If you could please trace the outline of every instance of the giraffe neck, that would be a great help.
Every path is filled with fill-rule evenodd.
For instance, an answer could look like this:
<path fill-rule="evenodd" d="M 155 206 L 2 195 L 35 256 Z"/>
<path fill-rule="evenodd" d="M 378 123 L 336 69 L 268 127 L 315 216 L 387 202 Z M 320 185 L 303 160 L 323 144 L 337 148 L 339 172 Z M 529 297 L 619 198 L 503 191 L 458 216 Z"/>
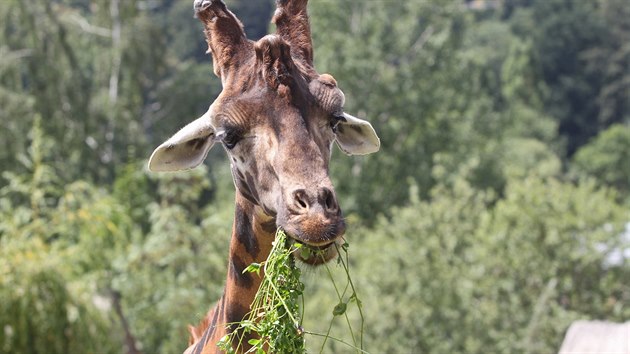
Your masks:
<path fill-rule="evenodd" d="M 236 191 L 235 216 L 229 252 L 227 279 L 223 294 L 215 306 L 208 313 L 200 325 L 196 328 L 191 329 L 195 343 L 184 353 L 188 354 L 213 353 L 219 352 L 216 346 L 217 342 L 228 333 L 236 329 L 236 327 L 228 324 L 239 322 L 249 313 L 251 305 L 259 288 L 263 275 L 263 269 L 260 275 L 242 271 L 253 262 L 260 263 L 266 260 L 270 252 L 276 229 L 275 219 L 264 214 L 261 208 L 253 204 Z M 244 338 L 242 342 L 245 347 L 243 351 L 249 349 L 248 338 Z"/>

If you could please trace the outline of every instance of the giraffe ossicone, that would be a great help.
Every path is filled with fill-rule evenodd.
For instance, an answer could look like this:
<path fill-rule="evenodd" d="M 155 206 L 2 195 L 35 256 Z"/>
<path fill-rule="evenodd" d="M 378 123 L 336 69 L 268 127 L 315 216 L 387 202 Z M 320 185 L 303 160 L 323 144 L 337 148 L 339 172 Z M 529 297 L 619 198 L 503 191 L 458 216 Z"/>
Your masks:
<path fill-rule="evenodd" d="M 242 272 L 245 267 L 253 262 L 261 262 L 268 256 L 276 228 L 282 228 L 290 237 L 323 254 L 323 258 L 294 256 L 304 262 L 315 265 L 331 260 L 336 256 L 334 244 L 339 242 L 347 228 L 328 172 L 333 142 L 346 154 L 368 154 L 378 151 L 381 143 L 371 123 L 344 112 L 345 97 L 334 78 L 328 74 L 319 75 L 313 66 L 313 54 L 306 0 L 276 0 L 277 8 L 273 20 L 277 28 L 276 33 L 254 42 L 247 39 L 240 22 L 221 0 L 194 0 L 195 15 L 203 24 L 215 74 L 221 78 L 223 89 L 206 113 L 183 128 L 157 148 L 150 157 L 149 166 L 150 171 L 175 171 L 193 168 L 202 164 L 212 146 L 222 144 L 229 157 L 236 193 L 235 217 L 228 264 L 228 278 L 223 296 L 198 327 L 192 329 L 190 353 L 215 352 L 217 341 L 230 330 L 225 324 L 239 321 L 246 315 L 260 283 L 258 276 Z"/>

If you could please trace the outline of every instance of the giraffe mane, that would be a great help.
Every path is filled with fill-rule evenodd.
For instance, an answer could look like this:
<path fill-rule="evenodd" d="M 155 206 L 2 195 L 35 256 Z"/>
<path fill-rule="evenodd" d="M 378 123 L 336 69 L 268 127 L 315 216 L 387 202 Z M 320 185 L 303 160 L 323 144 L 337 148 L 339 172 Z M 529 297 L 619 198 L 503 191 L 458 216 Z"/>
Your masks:
<path fill-rule="evenodd" d="M 200 322 L 197 326 L 188 325 L 188 329 L 190 336 L 189 335 L 188 346 L 192 345 L 200 341 L 204 333 L 208 328 L 210 324 L 211 320 L 211 315 L 209 312 Z"/>

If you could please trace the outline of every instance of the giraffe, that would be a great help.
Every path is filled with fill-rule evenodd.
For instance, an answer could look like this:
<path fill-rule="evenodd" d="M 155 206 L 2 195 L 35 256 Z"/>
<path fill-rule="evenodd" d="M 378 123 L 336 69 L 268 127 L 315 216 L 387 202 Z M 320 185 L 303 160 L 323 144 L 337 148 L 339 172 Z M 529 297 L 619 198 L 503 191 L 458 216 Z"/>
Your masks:
<path fill-rule="evenodd" d="M 247 39 L 241 23 L 221 0 L 194 0 L 195 15 L 202 22 L 215 75 L 220 78 L 223 89 L 204 115 L 184 127 L 155 149 L 149 160 L 150 171 L 174 171 L 194 168 L 203 162 L 214 143 L 223 145 L 230 160 L 232 177 L 236 188 L 234 221 L 229 250 L 227 281 L 222 296 L 197 327 L 189 327 L 191 337 L 185 353 L 219 353 L 215 343 L 237 327 L 228 324 L 241 321 L 249 311 L 262 277 L 242 271 L 251 263 L 264 261 L 270 253 L 276 229 L 281 228 L 293 239 L 318 252 L 324 257 L 293 255 L 298 261 L 315 266 L 331 260 L 338 255 L 333 244 L 338 244 L 346 229 L 343 216 L 328 172 L 333 143 L 347 154 L 369 154 L 379 150 L 380 140 L 370 123 L 344 112 L 344 95 L 331 75 L 318 73 L 313 66 L 313 50 L 306 0 L 276 0 L 276 9 L 272 21 L 276 26 L 276 33 L 264 37 L 256 42 Z"/>

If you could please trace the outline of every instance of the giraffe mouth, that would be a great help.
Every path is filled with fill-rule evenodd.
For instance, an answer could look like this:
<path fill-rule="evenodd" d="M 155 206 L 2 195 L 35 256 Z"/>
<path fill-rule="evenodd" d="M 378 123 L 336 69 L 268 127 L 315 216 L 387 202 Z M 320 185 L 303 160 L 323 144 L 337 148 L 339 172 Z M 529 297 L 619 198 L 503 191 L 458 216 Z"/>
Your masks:
<path fill-rule="evenodd" d="M 322 210 L 321 206 L 316 205 L 310 209 L 308 213 L 287 215 L 284 213 L 280 213 L 277 218 L 276 224 L 280 228 L 287 234 L 296 246 L 297 251 L 293 253 L 295 259 L 305 264 L 317 266 L 328 262 L 336 258 L 338 253 L 337 249 L 343 242 L 343 235 L 345 234 L 346 226 L 340 211 L 333 215 Z"/>
<path fill-rule="evenodd" d="M 321 265 L 330 261 L 338 255 L 337 249 L 340 243 L 337 240 L 324 245 L 315 246 L 306 244 L 292 238 L 295 249 L 293 253 L 295 258 L 303 263 L 314 266 Z"/>

